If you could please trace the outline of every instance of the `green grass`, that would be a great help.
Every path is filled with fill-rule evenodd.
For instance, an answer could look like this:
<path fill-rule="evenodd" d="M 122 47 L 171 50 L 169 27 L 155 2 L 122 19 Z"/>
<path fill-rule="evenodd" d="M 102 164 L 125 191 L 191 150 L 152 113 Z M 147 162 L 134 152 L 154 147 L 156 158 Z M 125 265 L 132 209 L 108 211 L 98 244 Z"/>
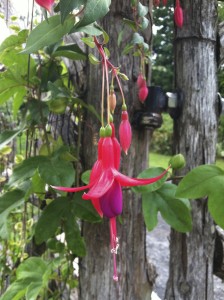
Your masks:
<path fill-rule="evenodd" d="M 150 166 L 167 168 L 168 166 L 169 161 L 171 156 L 164 155 L 155 153 L 150 153 L 149 156 L 149 162 Z M 221 168 L 224 169 L 224 159 L 222 159 L 218 158 L 216 161 L 216 165 Z"/>

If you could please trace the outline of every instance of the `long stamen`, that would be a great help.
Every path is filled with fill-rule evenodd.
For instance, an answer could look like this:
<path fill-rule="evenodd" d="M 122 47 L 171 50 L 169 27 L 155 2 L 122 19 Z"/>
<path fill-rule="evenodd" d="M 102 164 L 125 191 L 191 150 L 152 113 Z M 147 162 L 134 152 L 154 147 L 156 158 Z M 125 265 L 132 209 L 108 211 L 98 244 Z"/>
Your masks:
<path fill-rule="evenodd" d="M 114 267 L 113 276 L 113 280 L 118 281 L 117 266 L 116 261 L 116 257 L 117 251 L 119 247 L 117 235 L 116 224 L 116 217 L 112 217 L 114 218 L 110 218 L 110 232 L 111 248 L 111 252 L 113 255 L 113 269 Z"/>

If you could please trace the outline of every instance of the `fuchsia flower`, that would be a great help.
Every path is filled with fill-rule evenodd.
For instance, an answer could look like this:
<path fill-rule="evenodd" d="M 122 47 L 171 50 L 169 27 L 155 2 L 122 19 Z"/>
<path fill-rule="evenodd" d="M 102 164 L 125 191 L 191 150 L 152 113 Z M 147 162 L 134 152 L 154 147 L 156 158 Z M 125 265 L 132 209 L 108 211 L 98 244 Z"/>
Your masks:
<path fill-rule="evenodd" d="M 122 114 L 121 118 L 122 120 L 119 127 L 119 137 L 121 145 L 122 148 L 126 155 L 131 143 L 132 137 L 132 133 L 131 126 L 128 119 L 128 114 L 126 106 L 125 106 L 123 107 L 122 108 Z"/>
<path fill-rule="evenodd" d="M 90 180 L 88 185 L 74 188 L 53 186 L 55 189 L 68 192 L 76 192 L 88 189 L 88 192 L 83 194 L 82 198 L 86 200 L 91 200 L 93 205 L 100 216 L 104 216 L 110 219 L 110 229 L 111 251 L 113 255 L 114 272 L 113 279 L 117 281 L 118 279 L 116 263 L 116 258 L 117 250 L 119 246 L 118 242 L 116 226 L 116 217 L 122 213 L 123 202 L 122 195 L 122 186 L 128 187 L 151 184 L 161 179 L 167 172 L 167 170 L 157 177 L 145 179 L 131 178 L 119 172 L 118 170 L 120 162 L 120 146 L 115 136 L 114 127 L 112 122 L 109 136 L 103 137 L 100 138 L 98 144 L 98 158 L 93 167 L 90 176 Z"/>
<path fill-rule="evenodd" d="M 182 28 L 183 24 L 183 11 L 181 6 L 180 5 L 180 1 L 178 0 L 176 0 L 176 4 L 174 12 L 174 20 L 177 27 Z"/>
<path fill-rule="evenodd" d="M 146 81 L 142 74 L 141 73 L 138 75 L 137 82 L 138 88 L 140 88 L 144 86 L 146 86 Z"/>
<path fill-rule="evenodd" d="M 163 0 L 163 5 L 166 6 L 167 5 L 167 1 L 169 0 Z"/>
<path fill-rule="evenodd" d="M 52 9 L 53 3 L 54 5 L 54 0 L 35 0 L 35 2 L 39 5 L 44 8 L 50 13 Z"/>
<path fill-rule="evenodd" d="M 148 90 L 147 86 L 144 86 L 140 88 L 139 91 L 138 95 L 139 99 L 143 104 L 146 99 L 148 95 Z"/>

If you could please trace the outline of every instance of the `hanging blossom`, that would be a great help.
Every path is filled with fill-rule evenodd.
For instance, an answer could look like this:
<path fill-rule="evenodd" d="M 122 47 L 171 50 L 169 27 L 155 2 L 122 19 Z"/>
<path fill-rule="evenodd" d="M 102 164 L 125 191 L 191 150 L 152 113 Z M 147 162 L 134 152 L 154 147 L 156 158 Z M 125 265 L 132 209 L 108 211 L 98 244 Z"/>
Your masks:
<path fill-rule="evenodd" d="M 88 192 L 83 194 L 82 198 L 85 200 L 90 200 L 98 213 L 101 217 L 109 218 L 110 222 L 110 234 L 111 252 L 113 255 L 113 265 L 114 267 L 113 278 L 116 282 L 118 280 L 116 256 L 119 245 L 117 236 L 116 219 L 122 212 L 123 204 L 122 187 L 130 187 L 151 184 L 161 179 L 167 172 L 167 170 L 157 177 L 145 179 L 132 178 L 123 174 L 118 171 L 120 165 L 121 147 L 115 136 L 114 126 L 112 122 L 110 125 L 107 125 L 106 130 L 100 130 L 100 138 L 98 142 L 98 157 L 91 171 L 89 184 L 81 187 L 69 187 L 53 186 L 54 189 L 67 192 L 77 192 L 88 189 Z"/>
<path fill-rule="evenodd" d="M 51 13 L 53 5 L 54 5 L 54 0 L 35 0 L 35 1 L 37 4 L 45 9 L 50 13 Z"/>

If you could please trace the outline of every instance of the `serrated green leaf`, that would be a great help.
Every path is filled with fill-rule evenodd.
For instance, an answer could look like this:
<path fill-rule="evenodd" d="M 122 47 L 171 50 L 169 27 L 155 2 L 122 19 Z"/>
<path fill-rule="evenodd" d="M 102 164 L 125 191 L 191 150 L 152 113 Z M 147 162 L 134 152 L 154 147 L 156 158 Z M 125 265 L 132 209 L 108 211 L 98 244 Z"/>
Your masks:
<path fill-rule="evenodd" d="M 172 227 L 176 230 L 182 232 L 189 232 L 192 228 L 192 223 L 190 211 L 189 206 L 189 201 L 186 199 L 180 199 L 175 197 L 176 185 L 170 184 L 164 184 L 161 188 L 153 192 L 147 194 L 143 194 L 143 213 L 145 222 L 148 230 L 152 230 L 157 224 L 157 215 L 159 211 L 166 222 Z"/>
<path fill-rule="evenodd" d="M 100 64 L 100 61 L 91 53 L 89 53 L 88 57 L 91 64 L 96 65 Z"/>
<path fill-rule="evenodd" d="M 71 186 L 75 179 L 75 172 L 72 163 L 71 163 L 67 161 L 55 159 L 50 159 L 46 158 L 46 159 L 41 161 L 38 166 L 38 168 L 41 178 L 47 183 L 51 185 L 60 186 Z"/>
<path fill-rule="evenodd" d="M 71 45 L 66 45 L 58 47 L 56 51 L 52 54 L 52 57 L 63 56 L 61 57 L 66 57 L 73 60 L 85 60 L 86 58 L 86 54 L 81 50 L 77 44 L 69 44 Z"/>
<path fill-rule="evenodd" d="M 85 200 L 82 199 L 82 194 L 84 193 L 80 192 L 82 193 L 75 193 L 72 199 L 72 203 L 74 214 L 77 217 L 85 221 L 92 222 L 94 222 L 93 223 L 102 221 L 102 220 L 96 211 L 91 203 L 91 201 Z"/>
<path fill-rule="evenodd" d="M 167 174 L 163 176 L 160 180 L 151 184 L 144 186 L 138 186 L 132 187 L 132 190 L 137 193 L 149 193 L 158 189 L 163 185 L 166 180 L 168 176 L 168 172 Z M 138 178 L 152 178 L 158 176 L 166 170 L 160 167 L 155 167 L 157 168 L 150 168 L 145 170 L 138 175 Z"/>
<path fill-rule="evenodd" d="M 10 130 L 4 131 L 4 132 L 0 134 L 0 149 L 2 149 L 17 136 L 22 132 L 22 129 L 18 129 L 20 130 Z"/>
<path fill-rule="evenodd" d="M 84 15 L 80 22 L 77 23 L 75 27 L 77 27 L 76 28 L 85 26 L 90 24 L 100 19 L 106 15 L 108 13 L 111 2 L 110 0 L 88 0 L 85 6 L 84 13 Z"/>
<path fill-rule="evenodd" d="M 59 4 L 61 15 L 61 20 L 62 24 L 63 24 L 65 20 L 69 13 L 73 11 L 74 9 L 78 8 L 85 3 L 84 2 L 83 0 L 60 0 Z"/>
<path fill-rule="evenodd" d="M 60 197 L 50 203 L 45 209 L 39 219 L 35 228 L 35 239 L 37 244 L 41 244 L 42 242 L 46 241 L 54 235 L 61 222 L 62 217 L 65 211 L 67 212 L 68 210 L 68 206 L 70 209 L 69 199 L 65 197 Z"/>
<path fill-rule="evenodd" d="M 32 30 L 27 40 L 26 47 L 26 48 L 21 52 L 24 53 L 30 54 L 36 52 L 46 46 L 48 46 L 57 42 L 66 34 L 69 33 L 72 28 L 74 24 L 74 16 L 70 15 L 67 17 L 63 24 L 61 24 L 61 22 L 60 15 L 55 15 L 40 23 L 36 28 Z"/>
<path fill-rule="evenodd" d="M 148 7 L 143 5 L 139 2 L 138 5 L 138 13 L 139 17 L 144 17 L 148 12 Z"/>

